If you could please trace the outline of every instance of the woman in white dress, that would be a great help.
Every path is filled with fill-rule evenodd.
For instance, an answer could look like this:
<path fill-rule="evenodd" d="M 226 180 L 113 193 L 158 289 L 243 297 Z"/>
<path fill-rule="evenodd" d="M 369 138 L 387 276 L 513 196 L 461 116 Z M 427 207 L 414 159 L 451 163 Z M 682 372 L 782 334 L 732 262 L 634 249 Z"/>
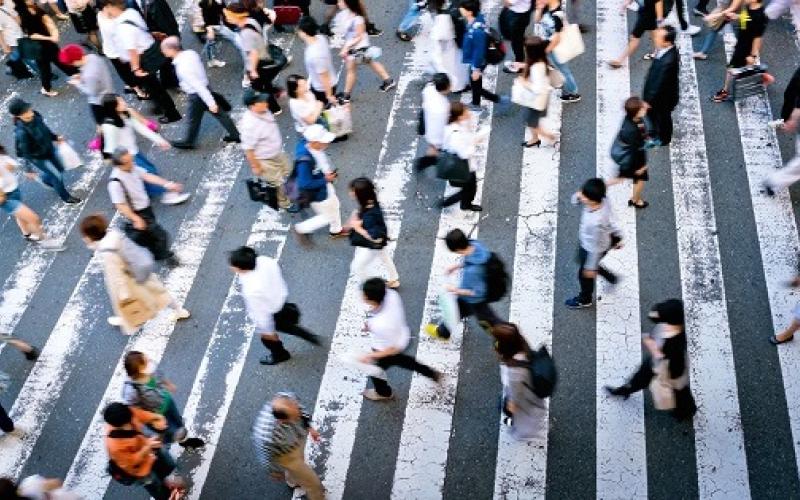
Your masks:
<path fill-rule="evenodd" d="M 430 62 L 433 73 L 446 73 L 450 80 L 452 89 L 457 93 L 469 88 L 468 71 L 468 66 L 462 63 L 462 55 L 461 50 L 456 43 L 456 35 L 452 18 L 449 11 L 445 6 L 448 0 L 430 0 L 429 6 L 433 15 L 433 23 L 430 33 L 430 37 L 433 42 Z"/>

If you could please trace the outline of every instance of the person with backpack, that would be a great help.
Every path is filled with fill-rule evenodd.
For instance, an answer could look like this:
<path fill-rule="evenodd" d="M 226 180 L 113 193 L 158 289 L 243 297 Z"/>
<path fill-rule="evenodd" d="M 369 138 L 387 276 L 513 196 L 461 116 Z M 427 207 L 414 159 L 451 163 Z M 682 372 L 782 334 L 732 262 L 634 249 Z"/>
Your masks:
<path fill-rule="evenodd" d="M 150 430 L 162 431 L 168 426 L 163 416 L 118 402 L 112 402 L 104 409 L 103 416 L 106 423 L 104 440 L 109 459 L 108 470 L 113 479 L 124 485 L 140 485 L 156 500 L 169 500 L 174 490 L 182 488 L 183 480 L 175 473 L 176 465 L 170 454 L 166 452 L 159 437 L 150 437 Z"/>
<path fill-rule="evenodd" d="M 392 289 L 399 288 L 400 284 L 398 273 L 391 256 L 386 247 L 388 243 L 388 233 L 382 209 L 377 200 L 377 196 L 374 184 L 368 178 L 360 177 L 350 181 L 350 196 L 358 202 L 359 209 L 352 214 L 348 222 L 350 229 L 350 244 L 355 247 L 354 255 L 350 268 L 351 273 L 356 275 L 360 283 L 364 282 L 369 276 L 368 271 L 375 259 L 380 258 L 389 272 L 389 279 L 386 286 Z"/>
<path fill-rule="evenodd" d="M 109 230 L 106 218 L 98 213 L 86 217 L 81 221 L 80 228 L 81 234 L 87 247 L 96 252 L 102 263 L 106 286 L 115 315 L 108 318 L 108 323 L 121 328 L 124 335 L 131 335 L 143 324 L 154 317 L 167 306 L 173 310 L 173 321 L 189 318 L 190 313 L 175 301 L 154 272 L 154 263 L 152 254 L 145 248 L 137 244 L 119 231 Z"/>
<path fill-rule="evenodd" d="M 540 437 L 547 426 L 547 405 L 544 398 L 537 395 L 534 391 L 534 381 L 529 367 L 532 361 L 530 347 L 519 331 L 517 325 L 503 322 L 493 326 L 491 332 L 495 340 L 494 349 L 500 360 L 500 375 L 502 386 L 501 410 L 503 415 L 503 423 L 509 427 L 509 432 L 515 440 L 524 441 Z"/>
<path fill-rule="evenodd" d="M 464 0 L 460 5 L 459 10 L 465 21 L 466 29 L 462 45 L 462 62 L 470 66 L 470 82 L 472 94 L 472 106 L 477 107 L 481 106 L 481 99 L 485 98 L 495 103 L 501 103 L 505 104 L 509 102 L 508 96 L 500 96 L 483 88 L 482 76 L 488 64 L 486 56 L 489 43 L 487 32 L 488 28 L 484 17 L 481 12 L 479 0 Z"/>
<path fill-rule="evenodd" d="M 290 354 L 283 345 L 277 333 L 279 331 L 301 338 L 315 345 L 319 345 L 319 338 L 315 335 L 299 325 L 300 312 L 295 304 L 287 302 L 288 289 L 277 261 L 265 256 L 258 256 L 251 247 L 241 247 L 229 253 L 229 264 L 240 284 L 248 315 L 253 323 L 262 343 L 269 353 L 259 361 L 263 365 L 274 365 L 290 359 Z"/>
<path fill-rule="evenodd" d="M 476 124 L 470 111 L 462 102 L 450 102 L 450 111 L 447 125 L 444 130 L 441 148 L 438 161 L 442 161 L 442 155 L 454 155 L 460 162 L 466 162 L 469 171 L 469 175 L 466 181 L 460 181 L 448 180 L 452 186 L 463 188 L 438 202 L 438 207 L 443 208 L 459 202 L 461 210 L 477 212 L 482 211 L 482 206 L 472 203 L 477 193 L 477 180 L 476 171 L 472 158 L 476 151 L 476 146 L 487 139 L 485 135 L 475 132 Z"/>
<path fill-rule="evenodd" d="M 144 353 L 137 351 L 129 351 L 124 358 L 124 366 L 127 376 L 122 388 L 122 399 L 125 404 L 131 407 L 135 407 L 164 416 L 167 425 L 165 430 L 161 433 L 163 443 L 168 444 L 174 442 L 185 448 L 198 448 L 204 446 L 205 442 L 197 437 L 188 437 L 186 428 L 181 413 L 174 400 L 175 386 L 156 371 L 151 371 L 150 362 Z"/>
<path fill-rule="evenodd" d="M 572 200 L 573 205 L 583 204 L 583 208 L 579 228 L 579 238 L 578 261 L 579 265 L 578 276 L 580 287 L 580 293 L 576 296 L 565 301 L 567 307 L 573 309 L 586 308 L 592 306 L 596 278 L 598 274 L 612 284 L 617 284 L 618 277 L 603 267 L 600 262 L 607 252 L 613 248 L 621 248 L 622 244 L 621 232 L 615 222 L 610 204 L 606 202 L 606 185 L 602 178 L 593 178 L 586 181 L 581 189 L 573 195 Z"/>
<path fill-rule="evenodd" d="M 498 256 L 486 248 L 480 241 L 468 239 L 461 229 L 453 229 L 446 234 L 445 241 L 447 249 L 463 257 L 462 261 L 444 270 L 448 275 L 461 269 L 462 275 L 459 286 L 447 285 L 446 290 L 456 296 L 460 319 L 475 315 L 481 327 L 488 331 L 500 320 L 489 304 L 500 299 L 508 291 L 508 276 Z M 426 333 L 432 337 L 446 340 L 450 338 L 451 333 L 443 322 L 438 325 L 430 324 L 425 327 Z"/>

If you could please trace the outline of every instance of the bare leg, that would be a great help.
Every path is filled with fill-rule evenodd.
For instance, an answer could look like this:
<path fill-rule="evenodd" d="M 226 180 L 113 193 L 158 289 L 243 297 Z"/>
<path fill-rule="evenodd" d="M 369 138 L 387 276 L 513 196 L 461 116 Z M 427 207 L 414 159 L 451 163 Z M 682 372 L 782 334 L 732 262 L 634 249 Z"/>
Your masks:
<path fill-rule="evenodd" d="M 618 59 L 609 62 L 614 66 L 621 66 L 623 61 L 631 56 L 637 49 L 640 43 L 640 39 L 635 37 L 631 37 L 626 48 L 623 52 Z"/>
<path fill-rule="evenodd" d="M 43 239 L 44 237 L 41 221 L 38 215 L 25 205 L 22 205 L 14 215 L 17 223 L 20 229 L 24 235 L 34 235 Z"/>
<path fill-rule="evenodd" d="M 536 143 L 539 139 L 538 128 L 531 127 L 527 127 L 529 134 L 528 143 L 531 144 Z"/>
<path fill-rule="evenodd" d="M 632 191 L 632 195 L 631 199 L 634 203 L 638 204 L 642 201 L 641 196 L 644 186 L 644 181 L 638 180 L 633 182 Z"/>
<path fill-rule="evenodd" d="M 788 339 L 792 337 L 800 328 L 800 321 L 793 318 L 790 324 L 783 332 L 775 336 L 779 341 L 783 341 Z"/>
<path fill-rule="evenodd" d="M 382 64 L 376 61 L 371 61 L 369 64 L 373 71 L 380 77 L 382 82 L 389 79 L 389 75 Z"/>
<path fill-rule="evenodd" d="M 346 61 L 346 75 L 344 93 L 348 95 L 350 94 L 356 82 L 356 72 L 357 70 L 355 61 L 351 60 Z"/>

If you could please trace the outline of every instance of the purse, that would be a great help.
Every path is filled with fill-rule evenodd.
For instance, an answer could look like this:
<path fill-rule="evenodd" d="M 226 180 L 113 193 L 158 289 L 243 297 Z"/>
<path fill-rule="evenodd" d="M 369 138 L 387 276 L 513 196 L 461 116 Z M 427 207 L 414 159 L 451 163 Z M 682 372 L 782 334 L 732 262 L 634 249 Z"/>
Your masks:
<path fill-rule="evenodd" d="M 437 157 L 436 168 L 437 177 L 448 181 L 457 186 L 465 184 L 469 180 L 470 174 L 468 161 L 461 158 L 456 154 L 445 151 L 441 151 Z"/>
<path fill-rule="evenodd" d="M 581 54 L 586 50 L 578 24 L 567 24 L 565 16 L 564 19 L 564 26 L 560 34 L 561 37 L 559 42 L 553 50 L 553 52 L 558 62 L 564 64 Z"/>
<path fill-rule="evenodd" d="M 62 162 L 65 170 L 71 170 L 83 166 L 84 162 L 68 142 L 65 140 L 57 143 L 57 153 Z"/>
<path fill-rule="evenodd" d="M 286 302 L 281 309 L 281 310 L 274 314 L 273 317 L 277 330 L 282 330 L 298 325 L 300 320 L 300 311 L 297 305 L 293 303 Z"/>
<path fill-rule="evenodd" d="M 253 177 L 245 181 L 251 201 L 264 203 L 273 209 L 278 210 L 278 188 L 260 177 Z"/>

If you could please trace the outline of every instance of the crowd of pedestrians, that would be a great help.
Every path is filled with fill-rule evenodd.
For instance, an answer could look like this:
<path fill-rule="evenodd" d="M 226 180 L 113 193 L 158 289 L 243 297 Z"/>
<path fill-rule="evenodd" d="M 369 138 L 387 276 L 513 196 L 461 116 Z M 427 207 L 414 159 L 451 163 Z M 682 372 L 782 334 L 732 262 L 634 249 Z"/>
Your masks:
<path fill-rule="evenodd" d="M 282 29 L 275 12 L 258 0 L 199 0 L 194 7 L 192 29 L 203 42 L 202 54 L 185 47 L 176 18 L 166 0 L 126 0 L 66 1 L 65 12 L 50 2 L 53 17 L 32 0 L 4 0 L 0 5 L 0 41 L 11 76 L 22 79 L 39 76 L 42 95 L 55 99 L 53 65 L 85 96 L 95 125 L 94 145 L 110 169 L 106 195 L 123 221 L 118 231 L 100 214 L 85 216 L 79 224 L 83 241 L 100 259 L 113 313 L 108 322 L 130 336 L 167 308 L 175 322 L 191 314 L 171 296 L 156 274 L 159 261 L 172 269 L 181 265 L 153 202 L 174 206 L 190 199 L 180 183 L 163 177 L 137 146 L 140 135 L 163 150 L 196 148 L 204 113 L 210 113 L 226 132 L 221 141 L 237 145 L 251 171 L 273 190 L 279 211 L 306 213 L 290 230 L 305 249 L 320 243 L 311 236 L 325 228 L 329 240 L 347 239 L 355 249 L 349 270 L 358 282 L 365 309 L 368 350 L 357 358 L 371 385 L 362 395 L 370 401 L 389 401 L 394 395 L 385 370 L 394 366 L 414 371 L 440 384 L 443 374 L 406 353 L 411 337 L 400 292 L 400 277 L 388 248 L 390 236 L 374 182 L 366 177 L 347 179 L 346 189 L 357 208 L 345 219 L 337 191 L 343 190 L 331 145 L 348 137 L 327 119 L 333 114 L 348 117 L 360 68 L 366 65 L 378 78 L 376 90 L 388 93 L 398 84 L 380 61 L 381 50 L 370 40 L 382 32 L 369 20 L 366 1 L 326 0 L 327 10 L 321 24 L 309 15 L 309 1 L 294 1 L 304 14 L 294 28 L 303 44 L 303 74 L 280 76 L 290 59 L 268 40 L 273 29 Z M 436 204 L 441 208 L 453 205 L 466 212 L 480 212 L 476 156 L 488 137 L 476 124 L 488 101 L 506 108 L 512 101 L 521 107 L 527 136 L 521 147 L 554 147 L 559 137 L 543 125 L 554 92 L 564 105 L 582 101 L 569 61 L 582 52 L 575 34 L 589 30 L 568 15 L 563 0 L 504 0 L 499 19 L 489 18 L 478 0 L 411 0 L 395 34 L 402 41 L 412 40 L 420 15 L 431 14 L 429 80 L 422 91 L 419 127 L 428 149 L 414 163 L 415 173 L 435 166 L 439 176 L 457 190 Z M 631 209 L 644 209 L 643 188 L 648 178 L 648 150 L 671 144 L 673 111 L 679 102 L 679 57 L 676 41 L 679 29 L 693 36 L 700 30 L 687 22 L 682 0 L 674 2 L 679 27 L 664 21 L 674 5 L 666 0 L 633 1 L 637 19 L 624 53 L 606 64 L 615 69 L 632 61 L 646 31 L 653 41 L 644 59 L 651 61 L 641 95 L 625 100 L 625 118 L 609 154 L 620 168 L 614 176 L 586 180 L 571 201 L 582 208 L 578 238 L 578 294 L 564 302 L 572 310 L 593 306 L 597 275 L 614 285 L 621 279 L 601 264 L 607 253 L 625 244 L 606 194 L 624 179 L 632 179 Z M 433 338 L 446 342 L 471 315 L 494 342 L 503 384 L 501 406 L 512 437 L 522 440 L 535 439 L 556 377 L 531 368 L 554 361 L 527 343 L 518 326 L 499 317 L 492 305 L 509 293 L 509 279 L 502 258 L 463 229 L 449 230 L 444 244 L 460 261 L 442 272 L 461 276 L 445 290 L 453 309 L 423 330 Z M 151 365 L 145 352 L 129 351 L 123 360 L 127 378 L 118 400 L 104 409 L 110 475 L 122 484 L 140 484 L 155 499 L 176 498 L 185 486 L 167 449 L 172 442 L 189 449 L 204 447 L 203 439 L 189 436 L 173 396 L 176 387 Z M 66 141 L 28 101 L 14 97 L 6 110 L 13 118 L 15 155 L 0 146 L 0 207 L 15 219 L 24 238 L 48 250 L 65 249 L 47 235 L 39 216 L 21 201 L 17 170 L 53 189 L 65 204 L 83 203 L 65 184 Z M 645 360 L 626 383 L 607 390 L 620 399 L 649 386 L 657 408 L 672 411 L 677 419 L 691 419 L 697 409 L 691 394 L 683 303 L 673 298 L 654 305 L 649 315 L 656 327 L 643 337 Z M 229 252 L 228 263 L 241 289 L 247 313 L 266 352 L 260 364 L 274 366 L 291 359 L 278 331 L 320 346 L 321 338 L 300 325 L 300 307 L 288 301 L 289 288 L 277 261 L 244 246 Z M 306 438 L 320 439 L 300 401 L 291 393 L 278 393 L 262 409 L 252 430 L 257 455 L 273 478 L 303 489 L 309 500 L 324 499 L 322 483 L 302 457 Z M 737 22 L 738 40 L 716 103 L 728 100 L 736 69 L 757 64 L 768 19 L 776 17 L 758 0 L 721 1 L 712 13 L 702 0 L 692 10 L 709 24 L 706 39 L 694 58 L 704 60 L 725 23 Z M 235 124 L 228 99 L 214 89 L 214 69 L 241 67 L 244 113 Z M 72 498 L 57 482 L 34 475 L 17 484 L 9 479 L 0 480 L 2 498 L 30 497 L 35 488 L 48 492 L 48 498 Z M 800 76 L 795 75 L 787 88 L 786 107 L 773 125 L 791 134 L 800 120 Z M 498 65 L 515 80 L 512 96 L 498 95 L 483 86 L 488 66 Z M 768 194 L 800 179 L 800 156 L 767 180 Z M 69 19 L 86 41 L 61 47 L 57 20 Z M 286 145 L 277 119 L 287 103 L 297 135 Z M 181 139 L 167 140 L 158 128 L 185 117 Z M 0 336 L 35 363 L 39 350 L 17 338 Z M 788 329 L 770 339 L 775 344 L 791 341 L 800 324 L 798 311 Z M 145 113 L 134 110 L 117 91 L 154 105 Z M 0 406 L 0 429 L 5 433 L 19 432 Z M 237 60 L 222 60 L 219 43 L 233 44 Z M 182 114 L 169 92 L 178 88 L 188 97 Z M 335 30 L 344 40 L 338 52 L 332 51 L 328 38 Z M 389 279 L 377 278 L 371 265 L 380 260 Z M 511 48 L 505 60 L 496 57 L 503 38 Z M 343 81 L 339 80 L 336 59 L 342 60 Z M 454 98 L 468 92 L 467 105 Z M 527 36 L 535 24 L 538 36 Z"/>

